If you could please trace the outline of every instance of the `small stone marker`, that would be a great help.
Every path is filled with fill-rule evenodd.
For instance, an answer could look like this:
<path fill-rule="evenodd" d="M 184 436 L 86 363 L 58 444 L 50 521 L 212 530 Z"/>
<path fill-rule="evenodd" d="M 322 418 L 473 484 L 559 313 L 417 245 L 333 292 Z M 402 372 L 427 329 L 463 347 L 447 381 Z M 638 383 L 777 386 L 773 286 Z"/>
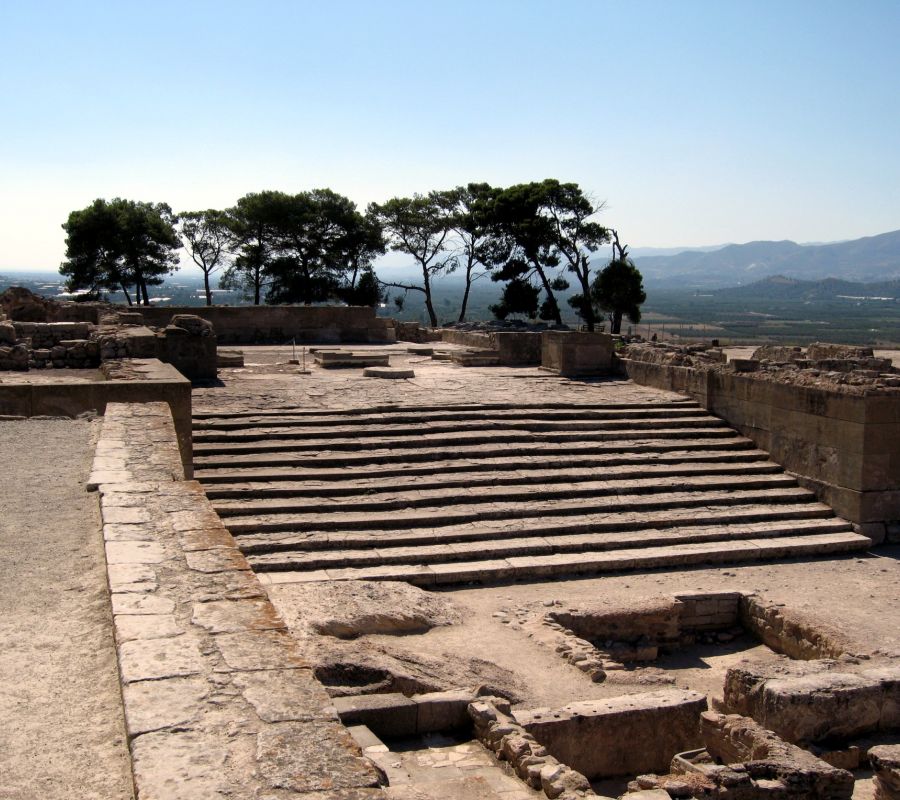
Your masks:
<path fill-rule="evenodd" d="M 415 373 L 413 369 L 403 368 L 379 367 L 366 367 L 363 372 L 364 377 L 372 377 L 388 379 L 406 379 L 415 377 Z"/>

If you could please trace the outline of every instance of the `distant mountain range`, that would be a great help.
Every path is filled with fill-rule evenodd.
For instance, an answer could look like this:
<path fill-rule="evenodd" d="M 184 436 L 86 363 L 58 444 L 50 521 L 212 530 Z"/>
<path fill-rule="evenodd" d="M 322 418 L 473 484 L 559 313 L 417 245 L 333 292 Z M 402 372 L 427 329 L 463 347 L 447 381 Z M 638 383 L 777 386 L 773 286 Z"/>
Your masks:
<path fill-rule="evenodd" d="M 900 303 L 900 280 L 865 283 L 828 278 L 818 281 L 808 281 L 779 275 L 768 277 L 747 285 L 713 290 L 707 295 L 723 300 L 749 301 L 762 299 L 789 302 L 813 302 L 827 300 L 847 300 Z"/>
<path fill-rule="evenodd" d="M 651 288 L 709 289 L 745 285 L 773 275 L 810 281 L 819 281 L 828 278 L 866 283 L 873 283 L 900 280 L 900 230 L 855 240 L 828 244 L 801 245 L 791 241 L 763 241 L 729 245 L 710 251 L 698 250 L 663 256 L 635 256 L 635 262 L 643 274 L 646 285 Z"/>

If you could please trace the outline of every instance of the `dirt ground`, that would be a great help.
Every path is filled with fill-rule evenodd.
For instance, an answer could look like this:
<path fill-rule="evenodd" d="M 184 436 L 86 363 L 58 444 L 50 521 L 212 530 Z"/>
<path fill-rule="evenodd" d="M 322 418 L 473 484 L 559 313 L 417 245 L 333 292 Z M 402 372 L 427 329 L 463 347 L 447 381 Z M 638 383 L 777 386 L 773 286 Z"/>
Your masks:
<path fill-rule="evenodd" d="M 97 496 L 85 491 L 98 423 L 85 420 L 50 420 L 0 421 L 0 463 L 4 464 L 0 526 L 0 798 L 20 800 L 125 800 L 133 796 L 114 646 Z"/>
<path fill-rule="evenodd" d="M 846 635 L 860 652 L 900 657 L 900 630 L 895 623 L 900 606 L 900 547 L 891 545 L 860 556 L 727 567 L 686 569 L 675 572 L 654 572 L 448 590 L 439 595 L 459 610 L 460 623 L 437 626 L 425 633 L 399 636 L 380 634 L 362 636 L 351 643 L 320 636 L 323 652 L 391 664 L 385 655 L 394 655 L 401 664 L 429 674 L 450 689 L 454 680 L 476 685 L 485 678 L 484 672 L 467 674 L 462 667 L 472 658 L 497 666 L 496 676 L 510 675 L 509 688 L 525 707 L 558 707 L 577 700 L 594 699 L 673 686 L 720 696 L 726 670 L 746 657 L 755 661 L 781 658 L 749 636 L 724 645 L 698 646 L 689 653 L 670 656 L 643 669 L 611 672 L 604 683 L 595 683 L 547 647 L 529 638 L 528 621 L 555 608 L 615 607 L 637 603 L 643 599 L 687 591 L 750 590 L 814 615 Z M 288 584 L 270 589 L 273 601 L 290 624 L 298 621 L 298 608 L 305 606 L 309 585 Z"/>

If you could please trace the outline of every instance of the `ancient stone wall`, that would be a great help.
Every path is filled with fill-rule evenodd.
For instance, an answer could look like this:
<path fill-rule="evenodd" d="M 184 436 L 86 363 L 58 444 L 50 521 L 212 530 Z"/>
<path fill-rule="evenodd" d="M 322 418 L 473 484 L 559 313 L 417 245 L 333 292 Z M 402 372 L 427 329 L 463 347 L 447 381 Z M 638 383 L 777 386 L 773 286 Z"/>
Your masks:
<path fill-rule="evenodd" d="M 783 795 L 797 800 L 849 800 L 853 792 L 854 781 L 851 772 L 835 768 L 802 749 L 784 741 L 749 718 L 733 715 L 727 716 L 711 712 L 701 714 L 701 727 L 706 748 L 710 755 L 727 765 L 741 764 L 753 782 L 775 780 L 781 784 Z M 758 797 L 767 797 L 765 791 L 760 791 Z"/>
<path fill-rule="evenodd" d="M 59 322 L 53 323 L 13 322 L 18 339 L 29 338 L 33 348 L 51 348 L 65 340 L 84 340 L 89 338 L 94 326 L 87 322 Z"/>
<path fill-rule="evenodd" d="M 876 789 L 875 800 L 900 800 L 900 745 L 883 745 L 872 748 L 868 754 L 870 762 L 874 772 Z"/>
<path fill-rule="evenodd" d="M 23 287 L 10 287 L 0 294 L 0 319 L 4 315 L 13 321 L 50 323 L 51 322 L 83 322 L 97 324 L 101 313 L 108 308 L 108 304 L 93 302 L 80 303 L 69 301 L 60 301 L 38 295 Z"/>
<path fill-rule="evenodd" d="M 803 612 L 788 608 L 784 604 L 766 600 L 755 595 L 741 595 L 740 600 L 740 621 L 744 628 L 751 632 L 769 647 L 792 658 L 806 660 L 828 658 L 838 658 L 849 653 L 850 646 L 840 633 L 823 624 L 821 620 L 808 618 Z"/>
<path fill-rule="evenodd" d="M 698 719 L 707 706 L 706 698 L 698 693 L 673 688 L 600 700 L 576 702 L 559 709 L 513 710 L 513 718 L 556 758 L 589 778 L 634 774 L 642 772 L 666 770 L 675 754 L 698 746 L 701 742 Z"/>
<path fill-rule="evenodd" d="M 900 667 L 890 662 L 879 665 L 857 666 L 850 661 L 839 665 L 827 661 L 797 662 L 769 669 L 748 664 L 730 668 L 727 673 L 724 688 L 725 707 L 731 712 L 750 717 L 788 742 L 802 745 L 832 739 L 847 739 L 900 728 Z"/>
<path fill-rule="evenodd" d="M 585 776 L 566 764 L 562 763 L 512 716 L 509 704 L 500 698 L 484 697 L 470 704 L 467 710 L 473 721 L 476 738 L 500 759 L 507 761 L 519 777 L 534 789 L 541 789 L 547 798 L 566 800 L 571 797 L 596 797 Z"/>
<path fill-rule="evenodd" d="M 104 413 L 108 403 L 123 402 L 134 403 L 163 402 L 168 405 L 174 418 L 183 465 L 188 475 L 192 475 L 192 456 L 191 383 L 173 367 L 156 360 L 129 359 L 124 361 L 107 361 L 100 368 L 106 379 L 66 383 L 17 383 L 7 380 L 0 384 L 0 414 L 19 417 L 50 416 L 76 417 L 86 412 Z"/>
<path fill-rule="evenodd" d="M 170 323 L 173 316 L 181 314 L 197 315 L 212 323 L 220 343 L 229 344 L 304 342 L 350 342 L 373 343 L 394 342 L 396 338 L 392 320 L 376 317 L 375 309 L 368 307 L 344 306 L 213 306 L 209 307 L 142 307 L 140 311 L 146 324 L 163 328 Z"/>
<path fill-rule="evenodd" d="M 894 388 L 868 389 L 836 384 L 812 385 L 783 381 L 768 373 L 742 373 L 719 369 L 641 361 L 628 357 L 624 362 L 628 377 L 639 383 L 685 394 L 738 429 L 798 477 L 803 485 L 813 490 L 840 515 L 863 526 L 861 531 L 877 542 L 884 540 L 887 527 L 900 519 L 900 390 Z"/>
<path fill-rule="evenodd" d="M 447 328 L 440 331 L 441 341 L 461 345 L 475 349 L 496 351 L 499 363 L 508 366 L 540 365 L 543 333 L 534 331 L 472 331 Z"/>

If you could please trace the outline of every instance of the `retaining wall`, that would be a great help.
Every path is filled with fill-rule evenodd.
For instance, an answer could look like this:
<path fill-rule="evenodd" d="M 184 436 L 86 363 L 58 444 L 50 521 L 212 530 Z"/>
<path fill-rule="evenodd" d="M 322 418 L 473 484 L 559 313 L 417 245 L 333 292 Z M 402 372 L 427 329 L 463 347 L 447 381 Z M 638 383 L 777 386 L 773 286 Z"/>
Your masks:
<path fill-rule="evenodd" d="M 23 417 L 44 416 L 76 417 L 85 412 L 103 414 L 110 403 L 139 403 L 166 402 L 173 416 L 182 463 L 187 476 L 193 475 L 191 400 L 191 383 L 172 366 L 153 359 L 131 359 L 126 362 L 106 362 L 107 380 L 101 379 L 99 373 L 96 380 L 75 383 L 10 381 L 0 382 L 0 415 Z"/>
<path fill-rule="evenodd" d="M 191 314 L 199 316 L 212 323 L 219 344 L 244 344 L 270 342 L 283 343 L 294 339 L 298 342 L 339 342 L 382 343 L 395 341 L 395 333 L 392 320 L 376 317 L 375 308 L 348 306 L 235 306 L 171 307 L 141 307 L 137 310 L 141 313 L 146 324 L 157 327 L 167 326 L 175 314 Z"/>
<path fill-rule="evenodd" d="M 628 377 L 638 383 L 687 395 L 743 433 L 798 477 L 801 484 L 813 490 L 841 516 L 864 527 L 861 531 L 878 543 L 885 538 L 885 526 L 900 521 L 900 393 L 856 394 L 823 387 L 800 386 L 743 374 L 623 360 Z"/>

